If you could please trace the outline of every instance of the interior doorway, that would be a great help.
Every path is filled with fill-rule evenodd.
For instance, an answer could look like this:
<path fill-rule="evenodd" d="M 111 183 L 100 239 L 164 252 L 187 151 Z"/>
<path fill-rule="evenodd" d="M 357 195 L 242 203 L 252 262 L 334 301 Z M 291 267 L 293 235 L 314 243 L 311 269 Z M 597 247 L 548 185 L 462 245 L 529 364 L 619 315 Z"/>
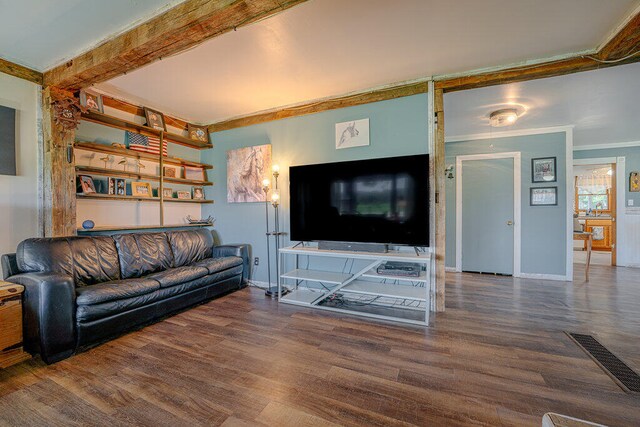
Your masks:
<path fill-rule="evenodd" d="M 587 159 L 574 164 L 574 232 L 578 233 L 582 232 L 590 234 L 591 244 L 590 254 L 588 240 L 573 240 L 574 264 L 608 265 L 616 266 L 617 250 L 617 164 L 606 159 Z"/>

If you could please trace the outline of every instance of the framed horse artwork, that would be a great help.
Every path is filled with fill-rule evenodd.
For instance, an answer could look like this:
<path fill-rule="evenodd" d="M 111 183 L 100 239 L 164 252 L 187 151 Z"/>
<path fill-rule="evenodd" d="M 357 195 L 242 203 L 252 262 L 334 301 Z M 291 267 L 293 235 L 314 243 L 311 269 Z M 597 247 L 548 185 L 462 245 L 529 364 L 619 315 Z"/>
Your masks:
<path fill-rule="evenodd" d="M 369 135 L 369 119 L 368 119 L 353 120 L 353 121 L 338 123 L 335 125 L 336 137 L 335 141 L 336 143 L 336 149 L 340 149 L 364 146 L 370 146 Z"/>
<path fill-rule="evenodd" d="M 265 177 L 270 176 L 272 160 L 271 155 L 271 144 L 246 147 L 227 151 L 227 201 L 230 203 L 265 202 L 267 199 L 267 195 L 263 190 L 262 182 Z"/>

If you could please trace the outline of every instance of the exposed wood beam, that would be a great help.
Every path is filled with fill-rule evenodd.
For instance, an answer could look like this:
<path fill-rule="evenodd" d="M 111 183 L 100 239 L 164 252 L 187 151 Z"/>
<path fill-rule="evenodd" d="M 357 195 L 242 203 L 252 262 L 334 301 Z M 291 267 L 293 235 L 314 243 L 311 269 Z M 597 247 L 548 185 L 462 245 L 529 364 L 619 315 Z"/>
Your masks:
<path fill-rule="evenodd" d="M 617 61 L 633 53 L 637 53 L 640 48 L 640 11 L 625 24 L 615 36 L 598 51 L 592 55 L 578 55 L 565 59 L 518 67 L 509 68 L 490 72 L 465 75 L 451 78 L 436 79 L 436 88 L 449 92 L 544 78 L 557 76 L 636 62 L 640 61 L 640 53 L 634 56 L 618 62 L 601 62 L 605 61 Z"/>
<path fill-rule="evenodd" d="M 211 124 L 209 127 L 209 132 L 215 132 L 253 125 L 266 122 L 288 118 L 316 113 L 329 110 L 348 107 L 397 98 L 404 97 L 427 92 L 427 82 L 417 82 L 415 83 L 403 84 L 339 97 L 311 102 L 292 107 L 288 107 L 272 111 L 255 114 Z"/>
<path fill-rule="evenodd" d="M 145 116 L 143 108 L 125 101 L 110 97 L 106 95 L 102 95 L 103 101 L 103 105 L 134 115 L 143 117 Z M 169 116 L 165 115 L 165 122 L 168 126 L 172 126 L 179 129 L 183 130 L 187 130 L 187 123 L 183 120 Z"/>
<path fill-rule="evenodd" d="M 43 74 L 39 72 L 17 64 L 11 62 L 0 58 L 0 72 L 29 81 L 41 85 L 43 84 Z"/>
<path fill-rule="evenodd" d="M 275 14 L 307 0 L 188 0 L 158 16 L 49 71 L 44 73 L 44 85 L 70 90 L 77 90 L 95 83 L 102 82 L 131 71 L 155 61 L 175 54 L 195 46 L 206 40 Z"/>
<path fill-rule="evenodd" d="M 434 110 L 436 125 L 434 139 L 434 151 L 433 155 L 434 178 L 433 189 L 436 193 L 435 202 L 435 245 L 433 249 L 434 253 L 436 270 L 435 274 L 436 280 L 436 311 L 441 312 L 445 311 L 445 263 L 446 241 L 446 233 L 445 220 L 446 216 L 445 167 L 445 129 L 443 92 L 441 88 L 434 91 Z"/>

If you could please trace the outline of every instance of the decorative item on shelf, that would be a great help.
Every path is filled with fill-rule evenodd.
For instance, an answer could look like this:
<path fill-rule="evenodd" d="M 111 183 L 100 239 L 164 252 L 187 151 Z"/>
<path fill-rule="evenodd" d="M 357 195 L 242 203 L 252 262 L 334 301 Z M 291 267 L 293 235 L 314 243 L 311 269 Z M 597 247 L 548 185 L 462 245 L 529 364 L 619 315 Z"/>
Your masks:
<path fill-rule="evenodd" d="M 125 179 L 117 178 L 114 179 L 115 183 L 115 189 L 116 193 L 114 194 L 121 196 L 126 196 L 126 183 Z"/>
<path fill-rule="evenodd" d="M 153 193 L 152 194 L 152 189 L 150 184 L 146 182 L 133 182 L 131 183 L 132 191 L 132 195 L 136 197 L 152 197 Z"/>
<path fill-rule="evenodd" d="M 155 129 L 165 131 L 167 130 L 163 113 L 144 107 L 144 110 L 147 126 Z"/>
<path fill-rule="evenodd" d="M 129 149 L 140 152 L 152 154 L 159 155 L 160 145 L 160 141 L 159 137 L 153 136 L 148 136 L 142 135 L 134 132 L 126 131 L 126 139 L 129 145 Z M 167 147 L 167 142 L 165 139 L 163 142 L 163 156 L 168 156 Z"/>
<path fill-rule="evenodd" d="M 264 144 L 266 145 L 246 147 L 227 151 L 227 202 L 232 203 L 257 202 L 266 202 L 267 198 L 262 189 L 262 178 L 271 170 L 271 144 Z"/>
<path fill-rule="evenodd" d="M 206 126 L 192 124 L 188 124 L 187 128 L 188 130 L 188 135 L 190 139 L 201 142 L 209 143 L 209 138 L 208 127 Z"/>
<path fill-rule="evenodd" d="M 85 107 L 89 110 L 97 111 L 104 114 L 102 95 L 98 93 L 88 90 L 80 90 L 80 101 L 81 105 Z"/>
<path fill-rule="evenodd" d="M 95 194 L 96 190 L 95 185 L 91 176 L 85 175 L 79 175 L 78 178 L 80 190 L 81 193 L 86 194 Z"/>
<path fill-rule="evenodd" d="M 215 221 L 213 217 L 211 216 L 210 216 L 205 219 L 194 219 L 189 214 L 186 218 L 189 224 L 198 225 L 213 225 L 214 221 Z"/>
<path fill-rule="evenodd" d="M 184 169 L 185 179 L 201 181 L 204 181 L 204 169 L 199 167 L 195 167 L 185 166 Z"/>
<path fill-rule="evenodd" d="M 125 144 L 121 143 L 119 143 L 113 142 L 111 145 L 112 147 L 121 149 L 125 149 L 127 148 Z"/>
<path fill-rule="evenodd" d="M 53 88 L 50 90 L 51 96 L 51 104 L 54 109 L 54 121 L 56 125 L 60 126 L 62 135 L 71 130 L 77 129 L 79 125 L 81 117 L 81 114 L 87 112 L 87 108 L 81 105 L 76 98 L 65 91 L 59 90 Z"/>
<path fill-rule="evenodd" d="M 124 157 L 122 157 L 122 158 L 118 163 L 118 164 L 123 166 L 123 171 L 126 171 L 127 161 L 128 160 Z"/>
<path fill-rule="evenodd" d="M 107 154 L 107 155 L 99 159 L 100 160 L 104 162 L 104 167 L 106 170 L 107 166 L 107 163 L 113 161 L 113 155 Z"/>
<path fill-rule="evenodd" d="M 163 187 L 162 194 L 165 199 L 169 198 L 173 198 L 173 188 Z"/>
<path fill-rule="evenodd" d="M 194 186 L 192 189 L 193 199 L 196 200 L 204 200 L 204 190 L 202 186 Z"/>
<path fill-rule="evenodd" d="M 177 176 L 176 172 L 176 168 L 168 166 L 164 166 L 163 170 L 163 174 L 165 177 L 174 178 Z"/>
<path fill-rule="evenodd" d="M 82 224 L 83 229 L 88 230 L 92 229 L 96 226 L 95 225 L 94 221 L 90 220 L 85 220 Z"/>
<path fill-rule="evenodd" d="M 640 172 L 632 172 L 630 173 L 629 184 L 629 192 L 640 192 Z"/>
<path fill-rule="evenodd" d="M 335 124 L 335 137 L 336 149 L 350 148 L 362 146 L 370 146 L 369 135 L 369 118 L 339 123 Z"/>
<path fill-rule="evenodd" d="M 187 191 L 177 191 L 177 198 L 183 200 L 190 200 L 191 198 L 191 192 Z"/>
<path fill-rule="evenodd" d="M 142 160 L 138 159 L 137 162 L 136 166 L 138 167 L 138 171 L 140 174 L 141 169 L 145 169 L 147 167 L 140 161 Z"/>
<path fill-rule="evenodd" d="M 557 199 L 557 187 L 530 187 L 530 206 L 554 206 L 558 204 Z"/>
<path fill-rule="evenodd" d="M 549 182 L 554 182 L 557 180 L 556 167 L 556 157 L 549 157 L 547 158 L 536 158 L 532 159 L 532 183 Z"/>

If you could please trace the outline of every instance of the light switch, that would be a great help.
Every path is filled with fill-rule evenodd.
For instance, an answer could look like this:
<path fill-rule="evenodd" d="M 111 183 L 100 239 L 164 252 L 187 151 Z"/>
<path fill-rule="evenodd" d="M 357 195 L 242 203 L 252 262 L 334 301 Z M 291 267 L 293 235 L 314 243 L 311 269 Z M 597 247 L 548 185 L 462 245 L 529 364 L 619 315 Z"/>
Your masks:
<path fill-rule="evenodd" d="M 634 201 L 633 199 L 629 199 L 628 202 L 628 206 L 632 206 L 634 205 Z"/>

